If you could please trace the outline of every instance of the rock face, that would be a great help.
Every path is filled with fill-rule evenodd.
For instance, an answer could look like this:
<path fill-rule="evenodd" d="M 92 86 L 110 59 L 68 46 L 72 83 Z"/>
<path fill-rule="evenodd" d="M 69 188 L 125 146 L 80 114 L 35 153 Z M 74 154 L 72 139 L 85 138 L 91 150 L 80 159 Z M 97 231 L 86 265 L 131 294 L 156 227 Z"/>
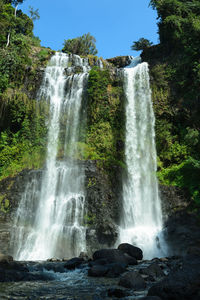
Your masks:
<path fill-rule="evenodd" d="M 151 296 L 159 296 L 163 300 L 178 300 L 182 299 L 183 300 L 196 299 L 196 300 L 200 299 L 200 257 L 187 257 L 184 262 L 180 266 L 178 270 L 171 271 L 169 275 L 164 279 L 160 282 L 152 286 L 149 290 L 148 295 Z"/>
<path fill-rule="evenodd" d="M 121 208 L 121 205 L 119 197 L 121 188 L 120 178 L 113 178 L 116 184 L 112 184 L 105 173 L 101 172 L 103 171 L 97 167 L 96 162 L 92 161 L 86 161 L 85 166 L 86 184 L 85 182 L 86 190 L 86 195 L 87 211 L 86 222 L 88 227 L 86 236 L 88 245 L 88 251 L 90 255 L 96 250 L 109 246 L 109 247 L 113 245 L 117 239 L 118 233 L 116 225 L 119 221 Z M 116 175 L 119 171 L 116 167 Z M 113 187 L 117 184 L 117 188 Z"/>
<path fill-rule="evenodd" d="M 34 177 L 41 178 L 42 174 L 41 170 L 25 170 L 14 177 L 9 177 L 1 181 L 0 182 L 0 200 L 1 198 L 0 205 L 0 239 L 1 251 L 4 253 L 8 253 L 13 254 L 10 248 L 10 244 L 11 232 L 14 221 L 14 217 L 21 198 L 26 186 L 27 181 L 32 179 Z"/>
<path fill-rule="evenodd" d="M 98 249 L 113 245 L 117 238 L 117 229 L 115 223 L 119 218 L 120 206 L 118 196 L 120 185 L 118 183 L 118 189 L 114 190 L 112 185 L 105 174 L 97 167 L 97 163 L 94 161 L 87 161 L 85 162 L 79 162 L 84 164 L 85 172 L 86 176 L 85 180 L 86 192 L 86 210 L 85 221 L 87 228 L 87 241 L 88 247 L 87 251 L 89 254 Z M 1 251 L 12 255 L 12 248 L 10 248 L 10 242 L 11 232 L 14 221 L 14 217 L 21 198 L 25 190 L 26 183 L 31 181 L 35 177 L 38 181 L 38 189 L 40 189 L 40 184 L 43 171 L 41 170 L 25 170 L 14 177 L 8 177 L 0 182 L 0 239 Z M 34 214 L 34 211 L 29 213 Z"/>
<path fill-rule="evenodd" d="M 107 59 L 107 61 L 115 66 L 115 67 L 119 68 L 123 68 L 125 67 L 131 63 L 131 59 L 130 56 L 118 56 L 113 58 Z"/>
<path fill-rule="evenodd" d="M 190 213 L 188 208 L 190 204 L 188 194 L 184 191 L 176 187 L 168 186 L 160 186 L 160 190 L 162 202 L 162 207 L 164 214 L 164 223 L 165 237 L 170 249 L 172 254 L 184 255 L 193 249 L 200 249 L 200 237 L 199 222 L 197 217 L 194 213 Z"/>

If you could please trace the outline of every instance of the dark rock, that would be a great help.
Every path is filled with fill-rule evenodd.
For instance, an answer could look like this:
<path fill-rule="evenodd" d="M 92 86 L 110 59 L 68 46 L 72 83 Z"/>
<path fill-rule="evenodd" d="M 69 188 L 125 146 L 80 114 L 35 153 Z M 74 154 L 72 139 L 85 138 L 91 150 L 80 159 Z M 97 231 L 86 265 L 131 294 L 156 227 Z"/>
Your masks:
<path fill-rule="evenodd" d="M 112 288 L 108 290 L 108 297 L 112 297 L 121 298 L 128 296 L 129 296 L 129 293 L 126 291 L 122 289 L 118 288 Z"/>
<path fill-rule="evenodd" d="M 192 299 L 199 300 L 200 298 L 200 258 L 193 256 L 188 256 L 183 262 L 178 269 L 172 270 L 166 278 L 158 283 L 154 285 L 149 289 L 148 296 L 157 296 L 164 300 L 188 300 Z"/>
<path fill-rule="evenodd" d="M 126 269 L 124 265 L 119 263 L 113 263 L 111 264 L 102 265 L 96 264 L 98 265 L 93 265 L 88 271 L 88 276 L 99 277 L 103 276 L 111 278 L 119 277 L 118 276 L 126 271 Z"/>
<path fill-rule="evenodd" d="M 131 63 L 131 59 L 130 56 L 118 56 L 116 57 L 107 59 L 108 62 L 112 64 L 116 67 L 119 68 L 123 68 Z"/>
<path fill-rule="evenodd" d="M 137 265 L 138 263 L 136 259 L 137 258 L 132 257 L 125 253 L 124 254 L 124 255 L 126 259 L 128 265 Z"/>
<path fill-rule="evenodd" d="M 87 261 L 89 258 L 86 252 L 81 252 L 79 256 L 79 258 L 81 258 L 85 261 Z"/>
<path fill-rule="evenodd" d="M 160 297 L 156 296 L 147 296 L 145 297 L 139 299 L 141 300 L 162 300 Z"/>
<path fill-rule="evenodd" d="M 119 221 L 120 217 L 121 206 L 121 202 L 119 198 L 121 187 L 121 183 L 120 176 L 113 176 L 113 184 L 110 182 L 111 180 L 106 173 L 101 170 L 97 165 L 96 161 L 88 161 L 84 163 L 85 173 L 86 199 L 86 204 L 88 217 L 86 221 L 89 226 L 86 232 L 87 248 L 87 252 L 90 257 L 95 250 L 99 249 L 111 247 L 116 242 L 118 235 L 118 230 L 116 225 Z M 114 173 L 115 174 L 119 173 L 119 168 L 114 166 L 112 168 L 117 170 Z"/>
<path fill-rule="evenodd" d="M 195 255 L 200 256 L 200 247 L 194 246 L 192 246 L 187 249 L 187 254 L 191 255 Z"/>
<path fill-rule="evenodd" d="M 126 267 L 122 264 L 118 263 L 111 263 L 113 264 L 109 264 L 105 266 L 108 267 L 108 272 L 106 273 L 106 277 L 114 278 L 119 276 L 121 274 L 125 272 L 126 271 Z"/>
<path fill-rule="evenodd" d="M 0 282 L 12 282 L 25 281 L 52 280 L 56 279 L 53 276 L 53 275 L 41 272 L 40 274 L 40 272 L 34 273 L 36 272 L 31 273 L 28 268 L 26 264 L 19 262 L 14 262 L 6 263 L 8 262 L 2 263 L 4 262 L 0 263 Z"/>
<path fill-rule="evenodd" d="M 65 266 L 65 262 L 49 262 L 51 261 L 47 262 L 39 263 L 34 264 L 33 268 L 31 268 L 35 271 L 41 271 L 41 272 L 45 269 L 49 271 L 51 270 L 55 272 L 63 273 L 66 272 L 66 268 L 63 266 Z"/>
<path fill-rule="evenodd" d="M 95 265 L 91 267 L 88 271 L 88 276 L 96 277 L 100 277 L 106 275 L 106 274 L 108 271 L 108 267 L 104 265 L 105 266 L 101 265 Z"/>
<path fill-rule="evenodd" d="M 120 285 L 127 288 L 132 288 L 136 290 L 141 290 L 145 288 L 146 286 L 146 284 L 144 280 L 138 272 L 129 272 L 125 274 L 121 277 L 121 278 L 119 282 L 119 286 Z"/>
<path fill-rule="evenodd" d="M 118 249 L 124 253 L 126 253 L 131 256 L 137 259 L 138 260 L 142 260 L 143 256 L 143 253 L 141 249 L 130 244 L 126 243 L 123 243 L 118 246 Z"/>
<path fill-rule="evenodd" d="M 164 274 L 162 270 L 158 264 L 156 263 L 154 263 L 152 264 L 146 268 L 142 269 L 140 269 L 140 273 L 146 275 L 148 275 L 154 277 L 163 277 L 164 275 Z"/>
<path fill-rule="evenodd" d="M 70 270 L 74 269 L 79 266 L 84 262 L 84 259 L 82 258 L 77 257 L 73 258 L 67 261 L 67 262 L 64 266 L 65 268 Z"/>
<path fill-rule="evenodd" d="M 89 266 L 100 265 L 104 265 L 108 264 L 108 260 L 106 259 L 98 259 L 94 261 L 90 261 L 89 264 Z"/>
<path fill-rule="evenodd" d="M 100 249 L 102 250 L 98 250 L 93 253 L 93 258 L 94 260 L 101 259 L 105 259 L 110 263 L 121 263 L 125 265 L 127 265 L 127 261 L 125 255 L 120 250 L 116 249 Z"/>

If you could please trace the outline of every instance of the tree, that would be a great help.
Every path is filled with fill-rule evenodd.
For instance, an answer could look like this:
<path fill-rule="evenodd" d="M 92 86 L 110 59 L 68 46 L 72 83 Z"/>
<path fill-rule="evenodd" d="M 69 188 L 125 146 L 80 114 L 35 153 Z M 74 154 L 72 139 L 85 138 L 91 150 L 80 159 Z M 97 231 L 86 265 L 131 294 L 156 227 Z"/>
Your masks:
<path fill-rule="evenodd" d="M 144 38 L 140 38 L 138 41 L 134 41 L 132 46 L 131 47 L 132 50 L 134 50 L 138 51 L 143 50 L 151 46 L 153 43 L 149 41 L 150 40 Z"/>
<path fill-rule="evenodd" d="M 73 39 L 69 39 L 64 41 L 64 46 L 62 50 L 63 52 L 86 56 L 86 55 L 90 54 L 95 55 L 97 54 L 97 51 L 95 43 L 96 43 L 96 39 L 89 33 L 88 33 Z"/>
<path fill-rule="evenodd" d="M 33 10 L 35 9 L 31 6 L 29 6 L 29 11 L 32 21 L 39 20 L 40 19 L 39 10 L 37 9 Z"/>

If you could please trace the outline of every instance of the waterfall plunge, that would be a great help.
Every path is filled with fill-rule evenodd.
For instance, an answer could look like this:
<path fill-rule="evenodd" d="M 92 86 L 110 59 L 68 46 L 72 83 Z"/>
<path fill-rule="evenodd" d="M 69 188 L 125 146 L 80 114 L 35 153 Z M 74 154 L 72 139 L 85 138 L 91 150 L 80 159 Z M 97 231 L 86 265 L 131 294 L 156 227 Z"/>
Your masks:
<path fill-rule="evenodd" d="M 158 192 L 158 185 L 156 175 L 157 164 L 156 157 L 155 137 L 154 126 L 155 120 L 152 106 L 150 85 L 149 80 L 148 67 L 147 63 L 140 63 L 140 58 L 134 58 L 129 66 L 124 69 L 124 87 L 126 99 L 126 130 L 125 153 L 125 157 L 127 168 L 127 175 L 123 182 L 123 214 L 121 223 L 119 240 L 121 243 L 126 242 L 133 244 L 141 248 L 144 254 L 144 258 L 149 259 L 158 256 L 164 256 L 166 247 L 161 233 L 162 229 L 162 216 L 161 205 Z"/>
<path fill-rule="evenodd" d="M 83 223 L 84 215 L 84 203 L 85 199 L 84 190 L 84 171 L 80 163 L 73 159 L 73 155 L 76 153 L 79 136 L 82 98 L 85 85 L 87 81 L 89 66 L 87 59 L 82 59 L 78 56 L 70 56 L 60 53 L 56 53 L 51 59 L 49 64 L 45 71 L 43 82 L 39 94 L 39 99 L 44 99 L 49 102 L 50 108 L 48 126 L 48 136 L 46 166 L 42 179 L 33 178 L 31 182 L 28 183 L 17 212 L 12 240 L 14 244 L 14 258 L 20 260 L 43 260 L 52 257 L 73 257 L 86 249 L 85 238 L 86 231 Z M 61 128 L 61 119 L 65 118 L 66 127 L 64 131 L 62 145 L 64 156 L 62 161 L 56 161 L 58 153 Z M 66 76 L 64 72 L 68 72 L 74 66 L 82 67 L 83 73 Z"/>

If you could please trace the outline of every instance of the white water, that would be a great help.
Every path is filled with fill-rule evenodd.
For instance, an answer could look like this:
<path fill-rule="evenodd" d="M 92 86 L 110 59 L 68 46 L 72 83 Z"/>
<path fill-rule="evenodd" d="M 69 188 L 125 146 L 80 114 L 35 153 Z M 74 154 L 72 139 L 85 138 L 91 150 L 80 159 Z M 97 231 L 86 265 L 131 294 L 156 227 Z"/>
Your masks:
<path fill-rule="evenodd" d="M 48 101 L 50 105 L 50 110 L 48 124 L 48 135 L 46 167 L 42 178 L 34 178 L 28 183 L 17 212 L 15 224 L 15 229 L 12 239 L 15 245 L 14 250 L 14 257 L 18 260 L 43 260 L 52 257 L 72 257 L 80 254 L 86 247 L 85 243 L 84 210 L 85 197 L 84 188 L 84 171 L 82 165 L 74 159 L 77 151 L 77 142 L 79 138 L 79 131 L 81 119 L 81 108 L 84 88 L 87 81 L 89 66 L 87 59 L 82 59 L 78 56 L 70 56 L 60 53 L 56 53 L 52 58 L 48 66 L 45 71 L 43 82 L 39 94 L 39 99 Z M 82 68 L 83 73 L 66 76 L 66 72 L 70 72 L 74 66 L 78 66 Z M 61 152 L 63 159 L 58 161 L 57 157 Z"/>
<path fill-rule="evenodd" d="M 127 169 L 127 175 L 123 182 L 123 214 L 120 229 L 120 242 L 127 242 L 139 247 L 143 250 L 144 258 L 149 259 L 158 256 L 163 256 L 165 253 L 165 244 L 162 237 L 162 216 L 161 205 L 158 192 L 158 185 L 156 175 L 157 164 L 156 157 L 154 123 L 155 123 L 151 97 L 151 93 L 149 81 L 148 67 L 147 63 L 140 63 L 140 58 L 135 58 L 130 65 L 124 69 L 124 87 L 126 98 L 126 130 L 125 153 L 125 158 Z"/>

